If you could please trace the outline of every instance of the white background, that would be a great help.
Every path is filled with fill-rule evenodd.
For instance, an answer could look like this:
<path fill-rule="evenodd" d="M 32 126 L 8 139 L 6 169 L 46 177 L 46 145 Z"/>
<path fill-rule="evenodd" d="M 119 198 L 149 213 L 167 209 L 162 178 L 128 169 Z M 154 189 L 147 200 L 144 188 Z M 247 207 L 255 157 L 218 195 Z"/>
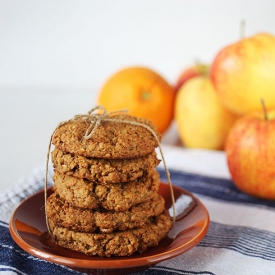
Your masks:
<path fill-rule="evenodd" d="M 0 85 L 11 86 L 29 86 L 86 87 L 96 88 L 100 87 L 107 77 L 115 71 L 125 66 L 141 64 L 148 66 L 158 71 L 171 82 L 175 80 L 182 68 L 192 63 L 195 58 L 207 62 L 211 62 L 217 51 L 227 44 L 236 41 L 240 36 L 240 21 L 246 20 L 246 36 L 262 31 L 275 32 L 275 0 L 234 0 L 230 1 L 210 0 L 76 0 L 23 0 L 0 0 Z"/>
<path fill-rule="evenodd" d="M 30 173 L 36 166 L 44 163 L 49 137 L 55 126 L 62 120 L 68 119 L 75 114 L 86 112 L 94 106 L 98 91 L 106 79 L 116 71 L 126 66 L 141 65 L 150 67 L 164 76 L 173 85 L 182 69 L 198 60 L 210 63 L 219 50 L 226 45 L 234 42 L 240 38 L 240 22 L 245 21 L 245 37 L 263 31 L 275 34 L 275 0 L 235 0 L 231 1 L 211 0 L 97 0 L 61 0 L 0 0 L 0 148 L 0 192 L 15 183 L 17 179 Z"/>

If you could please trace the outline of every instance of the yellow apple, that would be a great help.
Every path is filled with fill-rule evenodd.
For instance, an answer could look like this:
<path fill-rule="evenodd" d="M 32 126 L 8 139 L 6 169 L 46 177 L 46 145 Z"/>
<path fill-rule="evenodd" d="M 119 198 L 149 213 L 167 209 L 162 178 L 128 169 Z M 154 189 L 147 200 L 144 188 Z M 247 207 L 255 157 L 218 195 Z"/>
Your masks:
<path fill-rule="evenodd" d="M 197 76 L 203 75 L 205 76 L 209 74 L 209 70 L 210 66 L 207 64 L 197 62 L 193 65 L 189 66 L 182 71 L 177 80 L 177 82 L 175 88 L 176 93 L 184 83 L 190 79 Z"/>
<path fill-rule="evenodd" d="M 232 180 L 239 189 L 250 195 L 266 199 L 275 199 L 275 110 L 270 110 L 267 114 L 267 119 L 264 117 L 263 112 L 258 112 L 241 117 L 230 130 L 226 144 L 225 150 L 227 159 L 228 167 L 231 174 Z"/>
<path fill-rule="evenodd" d="M 237 118 L 237 116 L 228 111 L 221 103 L 217 96 L 212 83 L 208 76 L 196 76 L 187 81 L 179 90 L 176 96 L 175 105 L 175 120 L 182 143 L 187 147 L 220 150 L 224 149 L 224 146 L 227 133 Z"/>
<path fill-rule="evenodd" d="M 223 48 L 215 57 L 211 67 L 211 76 L 214 86 L 221 101 L 228 109 L 237 114 L 244 114 L 261 109 L 260 100 L 264 98 L 267 109 L 275 108 L 275 36 L 267 33 L 259 33 L 257 35 L 243 39 L 237 42 Z"/>

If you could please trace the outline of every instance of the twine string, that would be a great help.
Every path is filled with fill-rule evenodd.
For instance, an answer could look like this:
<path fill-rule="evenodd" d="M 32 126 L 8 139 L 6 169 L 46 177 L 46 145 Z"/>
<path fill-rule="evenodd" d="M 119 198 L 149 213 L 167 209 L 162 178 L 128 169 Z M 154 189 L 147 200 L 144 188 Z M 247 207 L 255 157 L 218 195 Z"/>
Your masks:
<path fill-rule="evenodd" d="M 46 212 L 47 196 L 48 182 L 49 162 L 51 146 L 53 137 L 57 129 L 66 123 L 83 120 L 84 121 L 88 121 L 89 125 L 83 137 L 84 139 L 89 140 L 103 121 L 113 122 L 118 123 L 126 123 L 131 125 L 140 126 L 147 129 L 153 135 L 157 142 L 160 153 L 163 163 L 167 178 L 168 184 L 169 184 L 172 202 L 173 214 L 173 222 L 175 222 L 176 218 L 175 201 L 173 188 L 170 176 L 161 146 L 159 139 L 155 131 L 149 126 L 143 123 L 141 123 L 136 121 L 124 120 L 111 117 L 120 113 L 124 113 L 128 110 L 123 110 L 111 112 L 107 113 L 105 108 L 100 105 L 93 108 L 86 114 L 76 115 L 71 119 L 59 123 L 50 136 L 50 140 L 48 145 L 47 154 L 46 167 L 44 183 L 44 190 L 45 210 Z M 49 233 L 52 235 L 48 221 L 47 212 L 46 215 L 46 223 Z"/>

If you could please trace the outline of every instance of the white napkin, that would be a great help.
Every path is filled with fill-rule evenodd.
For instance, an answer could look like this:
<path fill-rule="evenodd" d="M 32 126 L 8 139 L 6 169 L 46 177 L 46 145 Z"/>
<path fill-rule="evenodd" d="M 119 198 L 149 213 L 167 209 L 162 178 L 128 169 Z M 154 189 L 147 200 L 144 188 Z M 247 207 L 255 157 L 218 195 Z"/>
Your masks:
<path fill-rule="evenodd" d="M 201 152 L 164 147 L 165 159 L 170 172 L 173 184 L 181 186 L 191 192 L 200 199 L 209 211 L 211 222 L 208 232 L 203 240 L 194 248 L 174 258 L 164 261 L 149 269 L 135 274 L 159 274 L 170 275 L 174 274 L 233 275 L 271 275 L 275 274 L 275 202 L 260 200 L 250 197 L 237 190 L 229 178 L 223 153 L 213 153 L 205 151 Z M 42 188 L 44 179 L 44 167 L 35 170 L 32 175 L 20 181 L 11 189 L 0 196 L 0 233 L 6 234 L 3 243 L 8 237 L 8 224 L 11 213 L 20 201 Z M 12 262 L 1 258 L 1 246 L 4 252 L 10 249 L 20 251 L 22 261 L 38 260 L 22 251 L 18 247 L 1 243 L 0 235 L 0 274 L 9 268 L 19 274 L 35 274 L 24 269 L 24 265 L 16 265 L 16 261 Z M 43 271 L 50 267 L 52 274 L 79 274 L 79 273 L 58 265 L 51 264 L 45 261 L 39 260 L 41 268 L 39 274 L 50 274 Z M 181 203 L 176 206 L 177 211 L 181 211 L 190 204 L 190 196 L 183 196 Z M 198 166 L 195 165 L 196 161 L 192 157 L 192 167 L 187 170 L 188 157 L 193 154 L 201 157 L 197 161 Z M 160 167 L 161 177 L 165 181 L 165 173 Z"/>

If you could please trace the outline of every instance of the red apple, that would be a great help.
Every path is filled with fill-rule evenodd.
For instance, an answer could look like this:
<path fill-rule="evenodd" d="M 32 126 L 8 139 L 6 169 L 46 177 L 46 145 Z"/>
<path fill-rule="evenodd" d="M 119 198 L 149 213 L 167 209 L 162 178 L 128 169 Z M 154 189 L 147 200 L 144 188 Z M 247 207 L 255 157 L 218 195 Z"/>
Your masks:
<path fill-rule="evenodd" d="M 194 77 L 199 76 L 208 75 L 209 71 L 209 65 L 197 62 L 192 66 L 188 67 L 184 70 L 183 71 L 178 78 L 175 89 L 176 93 L 182 85 L 188 80 Z"/>
<path fill-rule="evenodd" d="M 267 33 L 261 33 L 251 37 L 245 38 L 223 48 L 215 57 L 211 67 L 211 78 L 218 95 L 224 106 L 233 112 L 241 115 L 260 110 L 260 102 L 261 98 L 264 98 L 268 109 L 275 108 L 275 36 Z"/>
<path fill-rule="evenodd" d="M 253 196 L 266 199 L 275 199 L 275 110 L 272 110 L 267 113 L 267 117 L 266 119 L 262 112 L 257 112 L 238 119 L 231 129 L 228 136 L 225 149 L 229 169 L 233 181 L 238 188 L 244 192 Z"/>

